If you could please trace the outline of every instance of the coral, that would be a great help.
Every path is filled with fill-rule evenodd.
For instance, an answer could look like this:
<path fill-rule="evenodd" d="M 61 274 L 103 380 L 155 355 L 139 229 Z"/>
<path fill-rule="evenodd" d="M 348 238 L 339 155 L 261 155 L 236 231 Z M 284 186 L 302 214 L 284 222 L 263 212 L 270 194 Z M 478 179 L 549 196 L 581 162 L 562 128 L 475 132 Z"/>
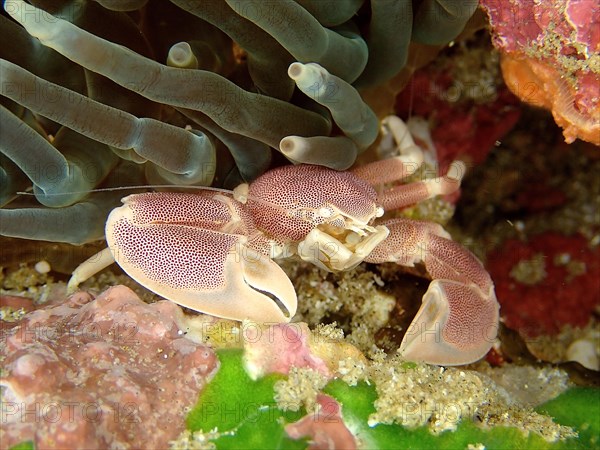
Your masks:
<path fill-rule="evenodd" d="M 474 167 L 464 181 L 461 200 L 457 206 L 454 222 L 463 230 L 452 229 L 453 233 L 461 233 L 469 242 L 468 246 L 474 253 L 483 258 L 508 239 L 526 240 L 530 236 L 551 232 L 569 236 L 578 234 L 586 238 L 591 247 L 597 246 L 600 241 L 600 216 L 596 213 L 600 207 L 600 178 L 596 175 L 600 169 L 600 155 L 592 144 L 579 140 L 569 145 L 564 143 L 560 130 L 556 125 L 548 122 L 548 114 L 542 110 L 525 108 L 523 119 L 511 133 L 503 138 L 493 150 L 484 164 Z"/>
<path fill-rule="evenodd" d="M 477 443 L 490 447 L 501 444 L 503 448 L 584 448 L 583 443 L 588 442 L 593 446 L 598 436 L 598 424 L 585 425 L 590 419 L 589 404 L 586 415 L 565 416 L 566 407 L 579 411 L 590 397 L 597 395 L 597 390 L 587 390 L 583 396 L 574 389 L 541 406 L 535 405 L 565 390 L 565 374 L 555 369 L 541 370 L 506 366 L 500 369 L 486 368 L 482 374 L 469 369 L 446 369 L 405 362 L 396 358 L 387 359 L 383 355 L 368 363 L 367 370 L 359 378 L 370 382 L 359 381 L 351 386 L 339 379 L 330 381 L 310 369 L 292 366 L 289 375 L 270 374 L 254 379 L 246 373 L 242 350 L 218 350 L 220 368 L 203 391 L 198 402 L 188 415 L 187 426 L 170 445 L 173 449 L 229 447 L 242 448 L 323 448 L 324 441 L 342 443 L 344 449 L 355 440 L 359 447 L 399 448 L 406 446 L 454 449 Z M 188 320 L 174 304 L 163 302 L 149 306 L 141 305 L 132 293 L 124 288 L 115 288 L 93 301 L 84 294 L 72 298 L 70 303 L 32 313 L 47 317 L 49 312 L 66 314 L 72 321 L 76 318 L 99 319 L 97 331 L 104 331 L 106 314 L 110 314 L 120 323 L 131 323 L 137 308 L 141 308 L 146 316 L 137 320 L 140 332 L 149 331 L 144 337 L 153 336 L 169 324 L 174 343 L 185 339 L 187 346 L 177 346 L 179 350 L 195 348 L 204 355 L 207 348 L 187 340 L 199 337 L 183 325 Z M 428 426 L 414 428 L 403 425 L 369 425 L 369 419 L 385 413 L 400 418 L 398 411 L 404 411 L 404 417 L 427 419 L 430 412 L 435 419 Z M 457 404 L 468 400 L 463 394 L 469 387 L 468 380 L 480 387 L 475 396 L 484 402 L 467 403 L 468 415 L 457 421 Z M 111 314 L 112 308 L 89 309 L 98 302 L 108 301 L 110 292 L 128 297 L 119 315 Z M 192 371 L 184 368 L 176 378 L 163 380 L 171 402 L 174 398 L 171 389 L 176 389 L 188 401 L 194 398 L 181 392 L 186 379 L 183 375 Z M 149 446 L 139 437 L 158 435 L 159 427 L 147 434 L 149 419 L 144 417 L 135 426 L 143 425 L 145 431 L 136 433 L 137 441 L 125 440 L 121 445 Z M 165 354 L 172 358 L 174 354 L 165 350 L 166 345 L 151 342 L 152 354 L 160 357 L 150 359 L 151 364 L 163 364 Z M 51 337 L 56 345 L 65 346 L 65 338 L 75 339 L 74 335 L 93 340 L 99 333 L 68 333 L 57 339 L 55 332 Z M 342 335 L 331 327 L 322 328 L 312 339 L 339 339 Z M 433 435 L 429 430 L 443 423 L 455 426 L 456 431 Z M 256 327 L 247 324 L 243 333 L 246 344 L 256 339 Z M 308 414 L 304 405 L 310 406 L 310 398 L 316 399 L 317 412 Z M 466 418 L 485 421 L 491 428 L 481 428 Z M 562 426 L 552 422 L 542 411 L 550 411 Z M 567 424 L 575 428 L 584 440 L 577 441 Z M 356 357 L 338 362 L 340 368 L 348 366 Z M 411 390 L 398 389 L 398 382 L 411 384 Z M 426 406 L 416 410 L 416 398 L 421 398 Z M 116 370 L 112 358 L 106 374 Z M 39 378 L 44 380 L 43 393 L 47 390 L 48 377 Z M 132 351 L 139 347 L 129 345 L 121 348 Z M 274 332 L 262 331 L 265 336 L 275 336 Z M 180 408 L 173 411 L 183 419 Z M 181 331 L 187 333 L 185 338 L 179 338 Z M 203 384 L 202 376 L 194 382 Z M 531 410 L 530 406 L 536 406 L 538 413 Z M 383 401 L 392 408 L 384 409 Z M 322 356 L 330 364 L 330 356 Z M 201 365 L 208 362 L 203 355 Z M 173 359 L 168 364 L 180 364 Z M 210 371 L 210 365 L 201 370 Z M 90 341 L 87 346 L 98 344 Z M 156 353 L 156 347 L 164 351 Z"/>
<path fill-rule="evenodd" d="M 341 406 L 336 400 L 329 396 L 324 394 L 318 394 L 316 401 L 319 406 L 319 410 L 315 413 L 308 414 L 299 421 L 295 423 L 287 425 L 285 429 L 286 433 L 293 439 L 299 439 L 305 437 L 310 437 L 311 444 L 307 447 L 307 450 L 357 450 L 357 443 L 355 438 L 344 422 L 341 413 Z"/>
<path fill-rule="evenodd" d="M 339 361 L 349 358 L 359 361 L 365 359 L 355 347 L 339 338 L 326 336 L 322 333 L 312 334 L 306 323 L 278 324 L 267 326 L 245 321 L 241 328 L 245 328 L 243 345 L 245 350 L 244 361 L 247 372 L 255 379 L 269 373 L 278 373 L 287 374 L 292 367 L 306 367 L 326 378 L 332 377 L 337 369 Z"/>
<path fill-rule="evenodd" d="M 557 334 L 565 324 L 582 327 L 587 324 L 593 311 L 600 305 L 600 260 L 597 247 L 590 248 L 587 239 L 578 235 L 568 237 L 552 231 L 531 237 L 527 242 L 512 239 L 505 242 L 502 247 L 489 255 L 487 265 L 494 279 L 498 298 L 502 306 L 501 313 L 507 326 L 518 330 L 525 335 L 533 337 L 543 334 Z"/>
<path fill-rule="evenodd" d="M 291 367 L 295 366 L 302 367 L 308 367 L 325 377 L 332 374 L 323 359 L 312 353 L 309 342 L 311 334 L 307 325 L 302 323 L 280 324 L 264 328 L 257 325 L 255 336 L 249 336 L 244 340 L 245 356 L 245 365 L 248 372 L 253 379 L 263 376 L 267 373 L 280 373 L 287 374 Z"/>
<path fill-rule="evenodd" d="M 231 188 L 244 181 L 251 181 L 270 167 L 272 150 L 280 150 L 294 162 L 308 162 L 338 168 L 348 168 L 377 135 L 377 117 L 362 100 L 357 89 L 370 89 L 381 97 L 379 86 L 414 69 L 414 54 L 427 47 L 431 55 L 460 33 L 478 5 L 470 0 L 457 8 L 450 1 L 425 1 L 413 10 L 411 3 L 344 1 L 334 7 L 313 2 L 181 1 L 36 1 L 4 0 L 4 8 L 9 18 L 0 15 L 0 34 L 7 45 L 0 50 L 2 77 L 2 120 L 6 128 L 1 137 L 0 203 L 6 207 L 0 211 L 1 235 L 80 244 L 101 238 L 104 219 L 125 192 L 121 190 L 90 194 L 91 188 L 154 185 L 215 185 Z M 33 186 L 34 199 L 17 197 L 17 193 Z M 421 43 L 419 48 L 409 45 L 412 39 Z"/>
<path fill-rule="evenodd" d="M 600 203 L 599 155 L 595 146 L 579 140 L 569 145 L 565 143 L 560 129 L 552 122 L 548 112 L 523 106 L 522 120 L 492 151 L 486 162 L 474 168 L 465 181 L 454 219 L 458 228 L 451 228 L 454 237 L 484 259 L 495 283 L 505 323 L 516 327 L 521 333 L 502 333 L 500 351 L 504 360 L 545 361 L 555 363 L 576 360 L 593 369 L 600 353 L 597 337 L 597 319 L 598 285 L 594 278 L 597 269 L 600 217 L 597 213 Z M 578 373 L 582 368 L 576 364 L 565 364 L 575 379 L 587 380 Z M 579 344 L 567 351 L 578 340 Z"/>
<path fill-rule="evenodd" d="M 579 0 L 575 1 L 555 0 L 544 2 L 519 1 L 510 3 L 484 0 L 482 5 L 489 15 L 494 37 L 494 43 L 503 52 L 502 69 L 505 80 L 512 91 L 524 101 L 551 110 L 557 124 L 562 127 L 566 142 L 570 143 L 579 138 L 600 145 L 600 36 L 598 29 L 600 22 L 600 8 L 595 0 Z"/>
<path fill-rule="evenodd" d="M 183 419 L 198 394 L 219 366 L 214 353 L 210 348 L 187 340 L 174 322 L 182 312 L 174 303 L 165 301 L 146 306 L 130 289 L 116 285 L 94 300 L 89 294 L 79 293 L 55 306 L 47 306 L 29 313 L 2 333 L 2 373 L 1 377 L 3 416 L 0 432 L 3 448 L 28 440 L 34 441 L 35 448 L 74 448 L 124 447 L 163 448 L 183 430 Z"/>

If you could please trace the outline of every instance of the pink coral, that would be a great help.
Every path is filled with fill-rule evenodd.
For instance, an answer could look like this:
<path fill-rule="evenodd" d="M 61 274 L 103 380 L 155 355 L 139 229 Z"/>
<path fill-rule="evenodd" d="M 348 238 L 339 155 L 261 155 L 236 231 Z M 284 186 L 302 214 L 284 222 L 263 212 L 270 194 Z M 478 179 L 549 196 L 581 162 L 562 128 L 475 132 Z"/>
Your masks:
<path fill-rule="evenodd" d="M 359 349 L 342 339 L 330 338 L 311 331 L 306 323 L 301 322 L 295 323 L 261 326 L 252 322 L 248 322 L 244 332 L 244 363 L 246 370 L 252 378 L 256 379 L 270 373 L 279 373 L 287 375 L 292 367 L 303 368 L 310 368 L 329 380 L 335 376 L 339 367 L 340 361 L 350 358 L 358 363 L 366 363 L 366 359 Z"/>
<path fill-rule="evenodd" d="M 256 333 L 247 333 L 244 345 L 245 350 L 244 359 L 247 370 L 253 378 L 258 378 L 268 373 L 277 373 L 288 374 L 291 367 L 308 367 L 329 378 L 332 373 L 323 359 L 317 355 L 311 347 L 311 333 L 306 323 L 293 323 L 291 324 L 277 324 L 264 329 L 256 328 Z"/>
<path fill-rule="evenodd" d="M 121 285 L 107 290 L 96 299 L 85 293 L 74 294 L 62 304 L 30 312 L 14 327 L 3 332 L 4 345 L 1 351 L 4 369 L 0 384 L 3 388 L 2 421 L 0 425 L 0 438 L 3 446 L 9 447 L 23 441 L 32 440 L 37 448 L 165 448 L 185 427 L 184 418 L 188 408 L 192 406 L 200 391 L 217 368 L 218 362 L 213 351 L 184 337 L 174 321 L 182 312 L 173 302 L 163 301 L 150 305 L 144 304 L 131 290 Z"/>
<path fill-rule="evenodd" d="M 357 448 L 357 444 L 353 435 L 344 423 L 341 413 L 341 407 L 337 401 L 328 395 L 322 394 L 317 395 L 317 402 L 320 407 L 318 412 L 313 414 L 308 414 L 297 422 L 287 425 L 285 429 L 287 434 L 292 438 L 297 439 L 304 437 L 309 437 L 311 443 L 308 448 L 310 450 L 353 450 Z"/>
<path fill-rule="evenodd" d="M 578 138 L 600 145 L 600 9 L 597 0 L 552 0 L 543 2 L 482 0 L 482 5 L 489 15 L 494 35 L 494 43 L 503 52 L 502 69 L 507 84 L 523 101 L 552 110 L 555 120 L 564 130 L 565 140 L 570 143 Z"/>

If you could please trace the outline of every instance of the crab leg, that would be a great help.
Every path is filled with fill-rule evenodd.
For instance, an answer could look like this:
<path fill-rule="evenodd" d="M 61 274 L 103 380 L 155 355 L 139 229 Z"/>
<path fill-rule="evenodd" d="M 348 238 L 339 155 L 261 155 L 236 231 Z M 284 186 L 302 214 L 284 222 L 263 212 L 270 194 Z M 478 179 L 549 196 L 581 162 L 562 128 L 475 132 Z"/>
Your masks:
<path fill-rule="evenodd" d="M 383 140 L 393 139 L 396 144 L 396 149 L 401 155 L 373 162 L 358 167 L 352 170 L 353 173 L 372 185 L 388 183 L 401 180 L 415 173 L 422 164 L 424 159 L 423 150 L 417 145 L 416 145 L 407 126 L 401 119 L 396 116 L 389 116 L 382 120 L 381 129 L 383 136 Z"/>
<path fill-rule="evenodd" d="M 70 294 L 76 291 L 78 286 L 83 282 L 115 262 L 115 260 L 109 248 L 105 248 L 92 256 L 78 266 L 72 273 L 67 285 L 67 293 Z"/>
<path fill-rule="evenodd" d="M 439 177 L 433 178 L 396 186 L 384 191 L 379 197 L 380 202 L 386 211 L 397 209 L 414 204 L 439 195 L 448 195 L 458 190 L 462 179 L 466 170 L 466 166 L 460 161 L 454 161 L 450 166 L 446 175 Z"/>
<path fill-rule="evenodd" d="M 404 219 L 394 219 L 381 223 L 391 231 L 389 237 L 377 247 L 364 261 L 375 263 L 389 261 L 408 266 L 423 262 L 433 280 L 423 298 L 422 305 L 406 333 L 398 351 L 408 359 L 443 365 L 459 365 L 471 363 L 481 358 L 489 351 L 496 337 L 499 315 L 499 307 L 490 276 L 476 257 L 459 244 L 449 239 L 448 235 L 440 225 Z"/>

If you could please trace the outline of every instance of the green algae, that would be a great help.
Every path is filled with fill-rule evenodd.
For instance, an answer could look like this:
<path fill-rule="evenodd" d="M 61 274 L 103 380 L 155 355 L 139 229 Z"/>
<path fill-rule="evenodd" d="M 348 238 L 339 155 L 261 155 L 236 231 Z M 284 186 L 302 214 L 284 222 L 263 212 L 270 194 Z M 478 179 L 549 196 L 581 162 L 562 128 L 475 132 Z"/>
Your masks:
<path fill-rule="evenodd" d="M 35 450 L 34 442 L 30 441 L 25 441 L 27 442 L 23 442 L 11 447 L 9 450 Z"/>
<path fill-rule="evenodd" d="M 285 377 L 281 375 L 272 374 L 255 381 L 250 378 L 243 367 L 242 360 L 243 350 L 229 349 L 218 351 L 221 366 L 218 372 L 203 392 L 199 401 L 187 417 L 187 428 L 192 431 L 211 434 L 217 437 L 213 441 L 219 448 L 228 449 L 256 448 L 267 449 L 304 449 L 307 442 L 290 439 L 284 431 L 284 424 L 297 421 L 306 413 L 302 410 L 295 412 L 282 410 L 278 408 L 274 399 L 274 384 Z M 212 433 L 215 429 L 218 433 Z"/>
<path fill-rule="evenodd" d="M 411 429 L 398 425 L 386 425 L 380 424 L 371 428 L 367 424 L 369 415 L 375 412 L 373 404 L 377 397 L 375 387 L 364 382 L 352 387 L 340 380 L 334 380 L 327 385 L 323 391 L 335 398 L 341 403 L 344 420 L 362 442 L 366 448 L 382 448 L 389 449 L 402 448 L 419 449 L 423 448 L 452 449 L 465 449 L 470 445 L 476 447 L 478 443 L 488 449 L 565 449 L 590 448 L 583 439 L 570 439 L 553 443 L 547 441 L 535 433 L 530 433 L 526 436 L 518 427 L 497 427 L 484 429 L 473 423 L 464 421 L 459 424 L 456 431 L 447 431 L 434 436 L 426 427 Z M 569 423 L 558 420 L 559 424 L 575 426 L 584 422 L 577 420 L 573 420 Z"/>
<path fill-rule="evenodd" d="M 558 422 L 564 425 L 573 427 L 579 434 L 578 443 L 584 448 L 600 448 L 600 389 L 588 387 L 573 387 L 556 398 L 545 403 L 536 408 L 538 412 L 552 416 Z"/>
<path fill-rule="evenodd" d="M 448 431 L 435 435 L 425 427 L 410 429 L 397 424 L 369 426 L 368 419 L 375 411 L 374 403 L 378 395 L 373 383 L 360 382 L 355 386 L 350 386 L 341 380 L 337 379 L 328 383 L 322 391 L 333 397 L 341 404 L 344 421 L 357 438 L 360 448 L 416 448 L 462 449 L 470 448 L 503 449 L 571 449 L 598 448 L 600 424 L 600 390 L 575 388 L 539 407 L 538 412 L 551 415 L 559 424 L 572 426 L 581 437 L 551 442 L 534 433 L 525 434 L 519 427 L 500 427 L 484 428 L 473 422 L 463 421 L 459 423 L 456 431 Z M 302 408 L 296 412 L 281 410 L 274 400 L 274 387 L 276 382 L 287 377 L 273 374 L 254 381 L 245 372 L 242 361 L 243 350 L 223 350 L 218 352 L 222 367 L 202 394 L 199 401 L 187 418 L 188 435 L 186 439 L 189 448 L 205 448 L 213 444 L 218 448 L 267 448 L 272 449 L 293 448 L 306 448 L 309 443 L 305 440 L 294 441 L 287 436 L 284 430 L 285 425 L 298 420 L 307 412 Z M 173 448 L 181 448 L 175 443 Z"/>

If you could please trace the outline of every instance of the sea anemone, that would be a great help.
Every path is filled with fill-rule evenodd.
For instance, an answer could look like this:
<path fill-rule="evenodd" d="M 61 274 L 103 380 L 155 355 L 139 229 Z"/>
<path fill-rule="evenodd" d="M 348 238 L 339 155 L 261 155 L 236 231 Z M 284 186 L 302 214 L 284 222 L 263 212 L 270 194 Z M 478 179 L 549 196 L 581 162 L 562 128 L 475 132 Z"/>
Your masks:
<path fill-rule="evenodd" d="M 273 148 L 293 162 L 318 164 L 341 170 L 351 167 L 357 156 L 375 140 L 378 130 L 377 116 L 391 111 L 378 109 L 376 114 L 362 99 L 357 89 L 377 94 L 379 88 L 399 77 L 417 47 L 442 45 L 459 35 L 478 3 L 423 0 L 414 11 L 411 2 L 349 0 L 329 2 L 307 0 L 267 2 L 171 0 L 85 1 L 5 0 L 0 32 L 4 43 L 0 55 L 3 133 L 0 138 L 0 201 L 0 235 L 78 244 L 102 238 L 104 218 L 124 194 L 123 190 L 89 193 L 96 188 L 148 185 L 223 186 L 229 188 L 257 177 L 271 166 Z M 34 197 L 16 194 L 33 187 Z"/>

